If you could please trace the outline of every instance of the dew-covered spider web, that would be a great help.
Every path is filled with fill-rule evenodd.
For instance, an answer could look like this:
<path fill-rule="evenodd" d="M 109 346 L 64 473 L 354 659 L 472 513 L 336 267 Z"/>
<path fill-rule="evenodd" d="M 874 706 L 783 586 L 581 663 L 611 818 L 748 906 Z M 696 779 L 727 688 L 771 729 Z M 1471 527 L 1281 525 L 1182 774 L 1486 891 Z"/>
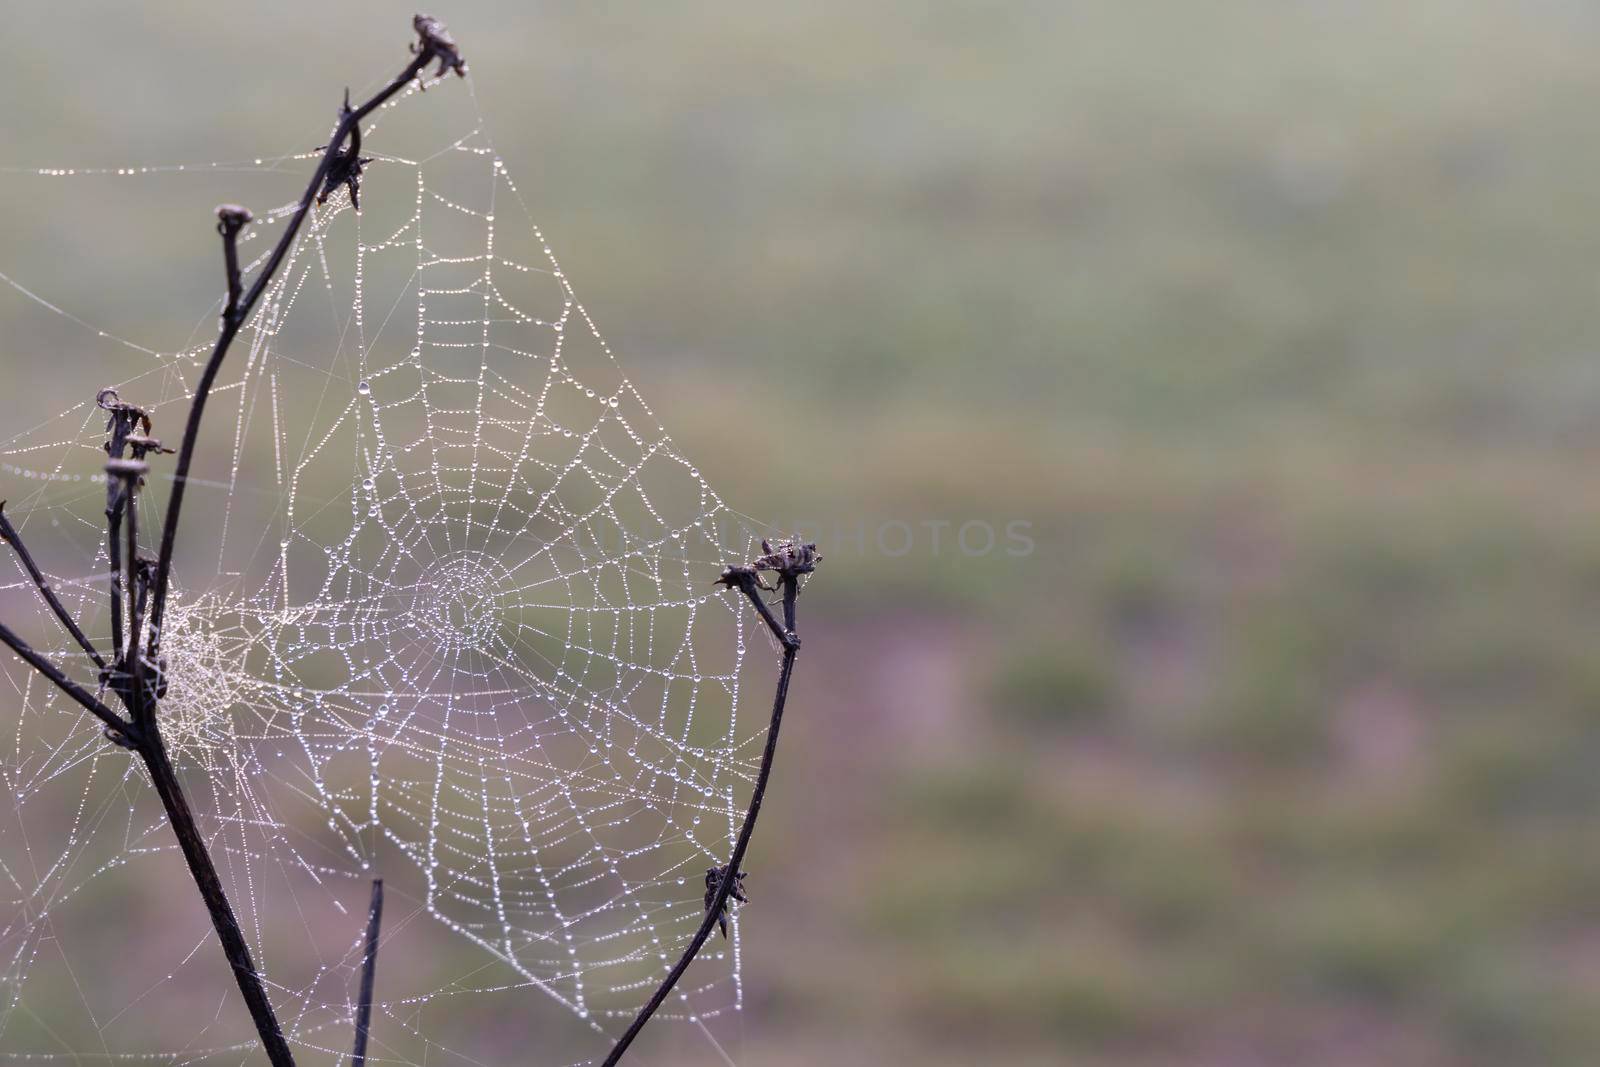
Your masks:
<path fill-rule="evenodd" d="M 702 918 L 705 869 L 725 861 L 740 825 L 765 736 L 765 698 L 740 715 L 742 689 L 766 690 L 768 638 L 738 594 L 712 585 L 723 565 L 751 558 L 753 526 L 727 508 L 669 437 L 598 332 L 479 119 L 469 81 L 412 88 L 368 119 L 360 214 L 341 190 L 315 211 L 221 371 L 186 504 L 163 648 L 168 661 L 162 728 L 296 1055 L 311 1063 L 349 1054 L 369 880 L 382 876 L 388 890 L 370 1056 L 392 1062 L 585 1062 L 598 1058 L 674 962 Z M 9 1058 L 243 1062 L 255 1036 L 140 764 L 104 738 L 97 722 L 8 655 L 2 670 L 0 777 L 16 804 L 0 815 L 0 1053 Z M 156 436 L 175 446 L 220 310 L 221 259 L 209 234 L 158 266 L 203 277 L 219 296 L 186 339 L 128 339 L 89 294 L 46 289 L 28 276 L 30 249 L 0 246 L 0 360 L 22 372 L 0 428 L 0 498 L 68 608 L 110 656 L 101 385 L 151 412 Z M 192 209 L 183 222 L 204 235 L 211 203 L 235 199 L 256 211 L 241 250 L 250 272 L 276 240 L 315 156 L 301 151 L 229 164 L 11 167 L 0 178 L 31 203 L 137 204 L 149 192 L 176 188 Z M 693 1022 L 703 1052 L 742 1006 L 738 912 L 726 941 L 715 936 L 657 1018 Z M 0 551 L 0 615 L 94 692 L 94 667 L 49 618 L 13 553 Z M 171 458 L 154 456 L 139 525 L 158 531 L 170 483 Z"/>

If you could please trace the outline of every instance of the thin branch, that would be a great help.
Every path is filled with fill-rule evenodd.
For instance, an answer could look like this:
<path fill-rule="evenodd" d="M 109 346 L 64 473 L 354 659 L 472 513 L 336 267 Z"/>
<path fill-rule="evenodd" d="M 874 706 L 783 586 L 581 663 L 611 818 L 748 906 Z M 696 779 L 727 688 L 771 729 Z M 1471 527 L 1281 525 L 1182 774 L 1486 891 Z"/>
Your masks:
<path fill-rule="evenodd" d="M 148 451 L 165 451 L 156 440 L 132 433 L 140 426 L 147 436 L 152 426 L 147 412 L 121 401 L 113 389 L 102 390 L 96 401 L 109 413 L 107 517 L 114 665 L 102 668 L 102 691 L 108 682 L 119 693 L 133 720 L 125 721 L 75 683 L 2 624 L 0 638 L 37 671 L 108 725 L 108 737 L 138 752 L 146 766 L 254 1022 L 264 1050 L 273 1067 L 293 1067 L 293 1057 L 161 737 L 156 710 L 163 683 L 159 644 L 183 499 L 206 404 L 228 349 L 288 255 L 319 188 L 323 186 L 347 139 L 358 150 L 360 121 L 416 79 L 429 62 L 438 61 L 440 76 L 450 70 L 464 76 L 466 68 L 455 43 L 437 20 L 419 14 L 412 22 L 419 38 L 412 46 L 413 58 L 398 76 L 358 108 L 343 107 L 337 127 L 291 219 L 247 291 L 242 288 L 236 236 L 249 221 L 249 212 L 226 204 L 218 210 L 218 228 L 223 237 L 227 295 L 219 335 L 194 392 L 178 456 L 153 579 L 148 581 L 138 555 L 137 494 Z M 140 655 L 144 608 L 149 605 L 148 654 Z M 146 661 L 154 665 L 155 679 L 147 681 L 143 668 Z M 35 579 L 48 601 L 52 598 L 46 582 Z M 127 599 L 127 633 L 123 635 L 123 598 Z M 356 176 L 348 175 L 353 201 Z M 125 580 L 137 574 L 137 589 Z M 52 600 L 62 620 L 73 626 Z"/>
<path fill-rule="evenodd" d="M 237 205 L 226 204 L 218 207 L 216 211 L 219 220 L 217 229 L 223 238 L 227 289 L 227 297 L 224 309 L 224 319 L 236 315 L 241 296 L 242 286 L 237 247 L 238 234 L 253 218 L 248 209 Z"/>
<path fill-rule="evenodd" d="M 123 670 L 133 675 L 128 692 L 137 693 L 137 672 L 140 623 L 137 586 L 138 504 L 136 493 L 143 470 L 122 477 L 124 488 L 122 497 L 126 502 L 124 513 L 125 552 L 124 573 L 127 577 L 124 588 L 128 611 L 127 648 L 119 654 Z M 141 708 L 129 708 L 135 722 L 142 723 Z M 119 463 L 127 463 L 132 461 L 112 461 Z"/>
<path fill-rule="evenodd" d="M 248 291 L 237 301 L 230 299 L 218 337 L 195 391 L 175 465 L 173 485 L 165 517 L 151 601 L 149 655 L 154 660 L 158 650 L 183 499 L 206 404 L 223 361 L 237 333 L 267 289 L 286 256 L 344 144 L 365 117 L 416 79 L 429 62 L 439 60 L 441 73 L 450 68 L 464 75 L 466 69 L 454 42 L 437 21 L 419 14 L 413 21 L 420 39 L 412 46 L 416 56 L 398 76 L 357 109 L 342 109 L 340 120 L 292 216 Z"/>
<path fill-rule="evenodd" d="M 413 46 L 414 58 L 397 77 L 356 109 L 342 108 L 338 125 L 291 218 L 250 287 L 243 293 L 237 258 L 237 235 L 248 220 L 248 213 L 228 204 L 218 210 L 219 230 L 223 238 L 228 294 L 218 337 L 195 390 L 175 464 L 173 487 L 166 511 L 154 577 L 149 590 L 149 633 L 146 656 L 138 655 L 139 631 L 129 634 L 130 652 L 124 666 L 132 668 L 132 712 L 137 720 L 149 722 L 138 746 L 166 809 L 189 866 L 273 1067 L 293 1067 L 291 1054 L 222 885 L 196 827 L 179 782 L 167 758 L 155 714 L 155 700 L 145 695 L 141 667 L 144 658 L 159 666 L 161 633 L 182 506 L 206 404 L 230 345 L 277 274 L 342 147 L 363 118 L 414 81 L 428 63 L 439 59 L 441 73 L 448 67 L 464 75 L 465 66 L 454 43 L 439 23 L 420 15 L 413 22 L 420 38 Z M 129 567 L 134 566 L 131 546 Z"/>
<path fill-rule="evenodd" d="M 402 73 L 359 108 L 342 110 L 341 120 L 280 239 L 247 292 L 241 296 L 235 238 L 248 219 L 230 205 L 218 210 L 229 293 L 218 338 L 195 390 L 178 454 L 150 598 L 148 660 L 159 664 L 159 644 L 182 505 L 207 399 L 233 340 L 281 266 L 339 150 L 361 119 L 409 84 L 438 53 L 432 38 L 419 27 L 421 45 Z M 292 1067 L 294 1061 L 222 885 L 196 827 L 179 782 L 167 758 L 155 714 L 155 701 L 144 694 L 138 629 L 129 633 L 130 652 L 123 665 L 132 671 L 132 711 L 137 721 L 148 724 L 138 749 L 161 796 L 195 882 L 204 901 L 270 1061 L 276 1067 Z M 126 510 L 131 528 L 133 511 L 131 499 Z M 133 567 L 134 553 L 130 536 L 129 569 Z"/>
<path fill-rule="evenodd" d="M 371 1011 L 374 993 L 376 961 L 379 945 L 379 935 L 383 906 L 383 883 L 381 879 L 374 879 L 372 888 L 356 1022 L 356 1031 L 351 1063 L 353 1067 L 365 1067 Z"/>
<path fill-rule="evenodd" d="M 54 664 L 31 648 L 24 640 L 4 624 L 0 624 L 0 641 L 7 645 L 22 659 L 79 704 L 102 720 L 109 729 L 124 737 L 132 737 L 135 732 L 132 724 L 124 720 L 99 700 L 66 677 Z"/>
<path fill-rule="evenodd" d="M 11 545 L 39 592 L 58 619 L 80 646 L 102 670 L 108 665 L 64 607 L 35 562 L 22 540 L 19 533 L 4 513 L 4 501 L 0 501 L 0 539 Z"/>
<path fill-rule="evenodd" d="M 138 734 L 135 745 L 148 770 L 193 879 L 206 906 L 213 925 L 259 1035 L 264 1051 L 273 1067 L 293 1067 L 294 1060 L 215 867 L 175 771 L 170 762 L 158 728 L 151 728 Z"/>
<path fill-rule="evenodd" d="M 120 529 L 125 502 L 120 483 L 107 479 L 117 486 L 115 491 L 108 490 L 107 519 L 107 552 L 110 575 L 109 590 L 113 656 L 119 656 L 123 647 L 121 542 Z"/>
<path fill-rule="evenodd" d="M 119 678 L 113 683 L 119 690 L 134 722 L 143 730 L 153 729 L 154 701 L 147 699 L 144 692 L 139 649 L 144 596 L 138 587 L 138 528 L 137 491 L 143 475 L 149 467 L 142 460 L 113 458 L 106 463 L 107 476 L 122 482 L 126 561 L 124 572 L 133 579 L 132 589 L 125 589 L 128 610 L 126 647 L 117 653 Z"/>
<path fill-rule="evenodd" d="M 128 591 L 127 642 L 117 661 L 116 683 L 136 727 L 132 745 L 143 760 L 198 891 L 206 908 L 272 1067 L 294 1067 L 293 1058 L 229 900 L 165 748 L 156 712 L 161 686 L 158 678 L 154 687 L 147 687 L 140 638 L 149 587 L 138 554 L 138 490 L 148 465 L 141 458 L 148 447 L 160 444 L 141 437 L 134 446 L 135 458 L 111 458 L 106 465 L 107 475 L 121 481 L 126 543 L 126 573 L 134 577 L 135 588 Z"/>
<path fill-rule="evenodd" d="M 107 553 L 110 575 L 109 592 L 113 658 L 121 657 L 124 648 L 122 599 L 124 586 L 121 552 L 121 522 L 128 501 L 122 479 L 106 478 Z M 135 423 L 141 420 L 148 424 L 148 414 L 135 406 L 122 402 L 115 388 L 105 388 L 97 395 L 96 404 L 109 413 L 107 429 L 109 436 L 105 449 L 109 460 L 122 460 L 125 455 L 127 438 Z"/>
<path fill-rule="evenodd" d="M 792 612 L 787 626 L 780 624 L 765 601 L 759 594 L 760 590 L 773 591 L 760 577 L 756 568 L 750 565 L 727 567 L 715 583 L 740 590 L 748 597 L 763 621 L 780 644 L 786 648 L 791 644 L 799 645 L 793 630 Z"/>
<path fill-rule="evenodd" d="M 695 935 L 675 965 L 615 1045 L 602 1067 L 614 1067 L 651 1017 L 666 999 L 717 925 L 728 898 L 738 878 L 724 876 L 720 881 L 715 895 Z M 797 649 L 785 647 L 770 721 L 767 740 L 758 776 L 738 838 L 728 861 L 727 871 L 740 870 L 766 790 L 776 752 L 776 744 Z"/>
<path fill-rule="evenodd" d="M 783 603 L 786 628 L 789 636 L 797 648 L 799 642 L 794 633 L 796 625 L 796 608 L 799 584 L 797 580 L 788 580 L 783 582 Z"/>
<path fill-rule="evenodd" d="M 731 894 L 739 884 L 742 865 L 765 795 L 776 753 L 778 738 L 794 664 L 801 643 L 794 632 L 796 603 L 800 577 L 813 571 L 820 557 L 813 546 L 784 541 L 775 549 L 763 541 L 765 555 L 747 567 L 729 567 L 717 582 L 742 590 L 782 645 L 782 657 L 761 764 L 739 835 L 698 930 L 683 954 L 613 1047 L 602 1067 L 615 1067 L 650 1018 L 664 1002 L 718 924 Z M 777 570 L 783 598 L 786 627 L 779 627 L 759 592 L 766 587 L 759 579 L 758 570 Z"/>

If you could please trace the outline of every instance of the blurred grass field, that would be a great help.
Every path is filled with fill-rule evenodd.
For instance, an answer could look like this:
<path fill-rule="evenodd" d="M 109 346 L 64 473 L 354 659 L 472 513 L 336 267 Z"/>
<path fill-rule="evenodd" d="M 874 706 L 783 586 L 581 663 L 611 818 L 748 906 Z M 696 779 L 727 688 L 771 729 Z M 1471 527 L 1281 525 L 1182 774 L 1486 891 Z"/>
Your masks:
<path fill-rule="evenodd" d="M 1600 631 L 1600 315 L 1600 221 L 1592 102 L 1600 92 L 1600 12 L 1578 3 L 1002 3 L 514 5 L 463 1 L 440 9 L 472 62 L 474 90 L 508 163 L 603 330 L 664 421 L 726 499 L 777 527 L 806 523 L 828 558 L 802 602 L 805 643 L 776 781 L 750 860 L 745 1019 L 726 1046 L 739 1065 L 1005 1062 L 1140 1065 L 1590 1064 L 1600 1033 L 1600 673 L 1592 647 Z M 13 5 L 0 96 L 10 100 L 3 164 L 25 166 L 224 159 L 312 144 L 342 86 L 389 70 L 410 10 L 365 3 L 326 13 L 299 1 L 256 8 Z M 124 335 L 181 342 L 215 293 L 209 202 L 138 255 L 158 270 L 130 274 L 117 235 L 148 190 L 130 184 L 120 201 L 83 212 L 0 206 L 0 269 Z M 0 289 L 0 364 L 13 384 L 7 415 L 31 408 L 45 338 L 15 294 Z M 963 522 L 1027 523 L 1033 552 L 966 555 L 951 539 Z M 708 1061 L 695 1035 L 662 1028 L 641 1045 L 650 1063 Z M 916 535 L 904 555 L 882 551 L 876 534 L 897 521 Z"/>

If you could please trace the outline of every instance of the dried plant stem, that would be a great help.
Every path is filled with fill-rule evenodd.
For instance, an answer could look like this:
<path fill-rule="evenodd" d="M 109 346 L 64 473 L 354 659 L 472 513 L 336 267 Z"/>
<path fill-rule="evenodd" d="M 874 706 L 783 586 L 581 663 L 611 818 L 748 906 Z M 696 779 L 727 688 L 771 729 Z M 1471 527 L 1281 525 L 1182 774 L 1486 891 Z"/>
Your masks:
<path fill-rule="evenodd" d="M 107 527 L 107 552 L 109 572 L 109 591 L 113 657 L 120 655 L 124 646 L 123 629 L 121 546 L 120 530 L 125 502 L 119 488 L 113 501 L 109 503 L 106 511 Z"/>
<path fill-rule="evenodd" d="M 760 811 L 776 755 L 778 739 L 794 664 L 801 643 L 793 630 L 800 575 L 811 570 L 816 559 L 813 546 L 804 546 L 808 553 L 800 565 L 791 564 L 779 571 L 785 618 L 781 628 L 760 594 L 760 585 L 755 568 L 730 568 L 719 582 L 742 590 L 780 643 L 782 655 L 763 756 L 745 816 L 729 860 L 698 929 L 682 955 L 610 1051 L 602 1067 L 614 1067 L 687 970 L 718 923 L 734 887 Z M 792 546 L 783 546 L 779 553 L 769 552 L 757 565 L 784 555 Z"/>
<path fill-rule="evenodd" d="M 250 288 L 240 296 L 236 260 L 237 227 L 222 229 L 229 273 L 230 296 L 222 317 L 222 327 L 196 387 L 174 469 L 172 490 L 166 511 L 151 600 L 149 646 L 152 659 L 158 651 L 182 506 L 206 403 L 226 355 L 238 333 L 286 257 L 343 144 L 362 119 L 412 82 L 429 62 L 439 57 L 425 46 L 398 76 L 362 105 L 344 112 L 296 209 Z"/>
<path fill-rule="evenodd" d="M 194 393 L 176 463 L 153 580 L 138 554 L 137 498 L 148 451 L 165 451 L 158 441 L 132 433 L 138 424 L 149 434 L 149 414 L 118 399 L 114 390 L 103 390 L 97 402 L 111 414 L 108 447 L 107 539 L 114 665 L 107 665 L 62 607 L 2 512 L 0 532 L 18 553 L 41 595 L 101 670 L 102 692 L 108 684 L 125 705 L 130 717 L 127 721 L 79 686 L 8 628 L 0 624 L 0 639 L 34 669 L 106 724 L 108 737 L 139 754 L 149 774 L 253 1020 L 265 1052 L 273 1067 L 294 1067 L 292 1054 L 161 736 L 157 708 L 164 684 L 160 642 L 183 500 L 206 404 L 229 348 L 288 255 L 316 195 L 336 165 L 350 166 L 341 152 L 347 141 L 358 147 L 360 121 L 416 79 L 431 61 L 464 75 L 465 65 L 454 42 L 440 23 L 421 14 L 412 21 L 420 39 L 412 46 L 413 57 L 400 74 L 359 107 L 343 107 L 339 122 L 296 210 L 247 291 L 242 287 L 237 246 L 238 234 L 251 218 L 246 210 L 229 206 L 219 209 L 227 292 L 219 334 Z M 370 943 L 363 982 L 365 1008 L 357 1036 L 363 1056 L 376 944 Z M 382 889 L 376 885 L 369 938 L 374 940 Z M 149 608 L 148 639 L 143 635 L 145 607 Z M 346 177 L 354 199 L 355 175 Z"/>
<path fill-rule="evenodd" d="M 58 619 L 79 645 L 102 670 L 106 667 L 105 661 L 80 628 L 67 612 L 27 549 L 19 534 L 4 513 L 4 501 L 0 501 L 0 539 L 10 544 L 41 595 Z"/>
<path fill-rule="evenodd" d="M 383 880 L 375 879 L 372 885 L 356 1022 L 356 1030 L 351 1062 L 353 1067 L 365 1067 L 375 982 L 375 972 L 379 943 L 379 936 L 383 907 Z"/>
<path fill-rule="evenodd" d="M 67 678 L 54 664 L 31 648 L 24 640 L 4 624 L 0 624 L 0 643 L 6 644 L 22 659 L 79 704 L 102 720 L 108 728 L 119 733 L 125 733 L 131 725 L 123 720 L 95 697 Z"/>
<path fill-rule="evenodd" d="M 293 1058 L 222 884 L 176 774 L 171 765 L 158 729 L 144 730 L 135 741 L 137 751 L 145 763 L 196 886 L 204 902 L 268 1058 L 275 1067 L 293 1067 Z"/>
<path fill-rule="evenodd" d="M 130 632 L 128 665 L 134 676 L 134 718 L 142 728 L 137 748 L 162 799 L 196 885 L 204 901 L 270 1061 L 276 1067 L 293 1067 L 292 1057 L 225 892 L 196 827 L 181 786 L 165 753 L 154 712 L 155 702 L 143 693 L 141 662 L 159 660 L 161 632 L 184 495 L 207 400 L 234 339 L 283 262 L 339 150 L 361 119 L 413 81 L 434 55 L 424 47 L 397 77 L 357 109 L 345 110 L 297 208 L 249 289 L 241 297 L 236 244 L 243 220 L 233 225 L 225 214 L 221 224 L 229 294 L 218 337 L 195 391 L 178 453 L 150 597 L 148 652 L 142 657 L 138 654 L 139 632 Z M 126 517 L 131 530 L 134 511 L 130 493 Z M 130 546 L 127 571 L 135 566 Z"/>

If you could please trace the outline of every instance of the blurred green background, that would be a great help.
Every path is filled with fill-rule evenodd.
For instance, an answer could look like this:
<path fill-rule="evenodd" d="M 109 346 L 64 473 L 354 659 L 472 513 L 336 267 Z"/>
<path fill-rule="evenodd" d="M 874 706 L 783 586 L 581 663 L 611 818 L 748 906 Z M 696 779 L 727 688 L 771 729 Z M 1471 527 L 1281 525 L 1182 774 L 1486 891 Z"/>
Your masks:
<path fill-rule="evenodd" d="M 748 863 L 755 903 L 744 912 L 748 1009 L 724 1044 L 737 1064 L 1591 1064 L 1600 1034 L 1600 540 L 1600 315 L 1600 131 L 1600 9 L 1567 0 L 1488 2 L 524 3 L 457 0 L 437 10 L 461 42 L 500 151 L 614 349 L 685 451 L 739 510 L 816 535 L 827 562 L 803 599 L 804 647 L 775 785 Z M 293 3 L 8 4 L 4 164 L 26 166 L 227 159 L 311 147 L 343 85 L 385 75 L 409 35 L 409 7 Z M 215 240 L 204 214 L 136 250 L 106 236 L 165 183 L 75 210 L 12 200 L 0 208 L 0 269 L 122 335 L 179 344 L 216 294 Z M 19 392 L 39 373 L 14 294 L 0 293 L 0 367 Z M 640 1062 L 715 1062 L 703 1041 L 652 1031 Z"/>

